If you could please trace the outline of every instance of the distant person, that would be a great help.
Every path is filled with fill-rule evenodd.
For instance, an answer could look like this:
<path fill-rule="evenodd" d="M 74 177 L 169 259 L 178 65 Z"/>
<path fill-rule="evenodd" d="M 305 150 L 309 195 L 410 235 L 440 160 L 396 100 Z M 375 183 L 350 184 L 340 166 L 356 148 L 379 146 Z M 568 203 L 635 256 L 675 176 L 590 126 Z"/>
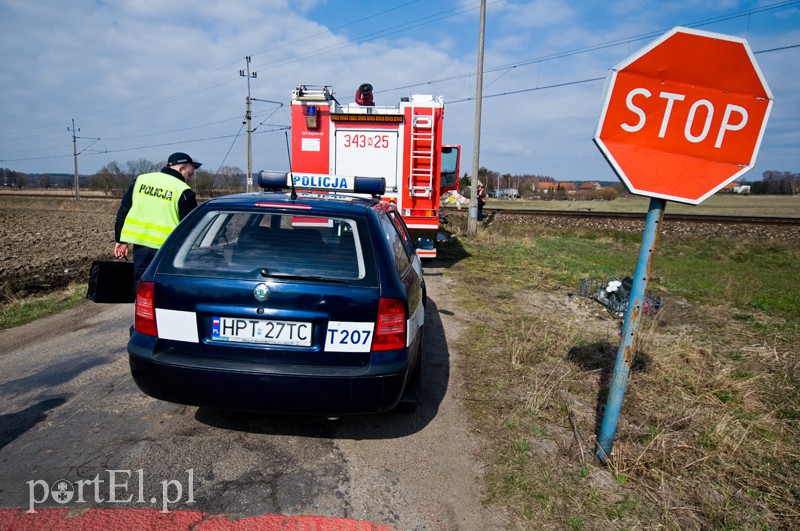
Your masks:
<path fill-rule="evenodd" d="M 487 193 L 482 183 L 478 181 L 477 196 L 477 220 L 481 222 L 484 218 L 483 213 L 483 209 L 487 199 Z"/>
<path fill-rule="evenodd" d="M 114 255 L 118 258 L 127 258 L 129 253 L 129 244 L 133 244 L 134 268 L 134 284 L 132 288 L 136 291 L 139 280 L 160 247 L 182 219 L 186 217 L 197 205 L 196 196 L 189 185 L 196 170 L 202 164 L 195 161 L 187 154 L 178 152 L 171 154 L 165 167 L 158 172 L 142 174 L 135 179 L 123 197 L 116 217 Z"/>

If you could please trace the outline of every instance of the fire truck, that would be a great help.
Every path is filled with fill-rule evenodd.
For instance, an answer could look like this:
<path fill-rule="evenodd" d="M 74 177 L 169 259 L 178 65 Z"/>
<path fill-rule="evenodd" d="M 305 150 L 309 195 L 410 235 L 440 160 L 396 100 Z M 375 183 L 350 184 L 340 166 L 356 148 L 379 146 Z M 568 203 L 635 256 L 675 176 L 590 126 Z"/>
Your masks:
<path fill-rule="evenodd" d="M 396 204 L 418 246 L 418 254 L 424 258 L 436 257 L 435 243 L 439 227 L 440 199 L 442 194 L 458 187 L 460 146 L 442 146 L 442 132 L 444 105 L 442 97 L 414 94 L 402 98 L 397 106 L 375 106 L 372 85 L 364 83 L 356 91 L 355 102 L 343 105 L 337 100 L 331 87 L 303 85 L 293 90 L 291 102 L 291 170 L 296 183 L 305 175 L 337 175 L 386 178 L 386 192 L 383 198 Z"/>

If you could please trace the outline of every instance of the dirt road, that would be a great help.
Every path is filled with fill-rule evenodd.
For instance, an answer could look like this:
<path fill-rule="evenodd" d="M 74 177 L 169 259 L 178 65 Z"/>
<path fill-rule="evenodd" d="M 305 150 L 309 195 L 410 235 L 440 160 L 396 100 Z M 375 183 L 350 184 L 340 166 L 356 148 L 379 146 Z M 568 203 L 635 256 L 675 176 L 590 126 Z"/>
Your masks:
<path fill-rule="evenodd" d="M 151 399 L 138 391 L 129 376 L 125 347 L 133 307 L 89 304 L 24 326 L 0 332 L 0 429 L 3 433 L 0 448 L 0 508 L 28 508 L 30 481 L 85 480 L 116 470 L 141 471 L 143 476 L 163 479 L 193 469 L 195 504 L 171 507 L 244 518 L 262 514 L 318 515 L 367 521 L 397 529 L 472 530 L 508 528 L 504 512 L 484 505 L 482 466 L 474 457 L 482 440 L 471 430 L 460 400 L 459 311 L 447 297 L 448 278 L 444 269 L 426 268 L 429 303 L 426 315 L 424 375 L 420 406 L 416 412 L 338 419 L 297 419 L 226 413 L 169 404 Z M 2 274 L 7 289 L 33 291 L 68 278 L 84 281 L 92 258 L 111 252 L 113 213 L 97 209 L 87 212 L 0 210 Z M 90 504 L 100 508 L 142 508 L 135 503 L 111 504 L 107 502 Z M 88 506 L 69 507 L 79 512 Z M 128 496 L 120 491 L 116 499 Z"/>

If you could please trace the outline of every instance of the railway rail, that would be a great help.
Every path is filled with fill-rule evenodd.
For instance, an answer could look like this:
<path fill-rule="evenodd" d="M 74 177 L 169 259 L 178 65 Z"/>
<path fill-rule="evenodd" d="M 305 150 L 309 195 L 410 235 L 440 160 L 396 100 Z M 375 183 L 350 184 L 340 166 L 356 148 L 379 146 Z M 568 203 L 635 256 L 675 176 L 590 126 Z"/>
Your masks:
<path fill-rule="evenodd" d="M 27 192 L 8 191 L 0 190 L 0 197 L 13 198 L 43 199 L 45 198 L 63 200 L 71 200 L 75 198 L 74 193 L 69 191 Z M 101 193 L 82 191 L 80 193 L 80 200 L 112 200 L 119 201 L 121 197 L 112 197 Z"/>
<path fill-rule="evenodd" d="M 776 225 L 795 226 L 800 225 L 800 217 L 787 217 L 744 215 L 732 215 L 669 213 L 664 212 L 664 221 L 677 221 L 701 223 L 741 224 L 760 225 Z M 610 212 L 587 210 L 545 210 L 484 208 L 484 216 L 549 216 L 575 218 L 645 220 L 647 212 Z"/>
<path fill-rule="evenodd" d="M 647 212 L 617 212 L 586 210 L 560 210 L 495 208 L 487 207 L 483 209 L 485 215 L 504 216 L 543 216 L 591 219 L 645 220 Z M 800 216 L 794 217 L 765 216 L 753 215 L 730 215 L 674 213 L 665 212 L 664 221 L 676 221 L 700 223 L 767 225 L 800 226 Z M 16 192 L 0 191 L 0 197 L 37 198 L 70 199 L 74 198 L 74 194 L 70 192 Z M 81 199 L 119 201 L 119 198 L 96 194 L 81 192 Z M 443 212 L 456 213 L 456 209 L 448 206 Z"/>

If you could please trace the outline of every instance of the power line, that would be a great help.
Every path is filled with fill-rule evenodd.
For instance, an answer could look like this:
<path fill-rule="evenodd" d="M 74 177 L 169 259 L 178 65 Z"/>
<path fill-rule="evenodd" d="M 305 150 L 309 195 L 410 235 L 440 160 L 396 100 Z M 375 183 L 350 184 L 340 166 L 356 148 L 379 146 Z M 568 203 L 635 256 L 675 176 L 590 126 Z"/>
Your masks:
<path fill-rule="evenodd" d="M 348 44 L 319 48 L 313 51 L 262 64 L 261 66 L 275 68 L 308 57 L 317 57 L 383 37 L 403 32 L 477 9 L 471 6 L 480 2 L 474 2 L 461 7 L 441 11 L 381 30 L 364 34 L 351 40 Z M 193 88 L 180 94 L 156 100 L 141 106 L 133 107 L 128 112 L 151 109 L 161 105 L 231 83 L 227 68 L 235 63 L 229 63 L 196 77 L 107 109 L 86 115 L 90 117 L 114 111 L 180 88 L 192 83 Z M 661 30 L 549 55 L 486 69 L 485 72 L 500 72 L 504 75 L 516 68 L 577 55 L 653 37 L 664 32 Z M 800 0 L 791 0 L 772 4 L 688 24 L 689 27 L 697 27 L 786 7 L 800 3 Z M 353 21 L 279 47 L 281 48 L 305 41 L 322 34 L 331 33 L 339 29 L 381 16 L 419 2 L 415 0 Z M 592 77 L 580 80 L 534 87 L 482 96 L 489 98 L 592 82 L 603 78 Z M 474 76 L 472 72 L 379 91 L 386 92 L 424 85 L 429 85 Z M 60 158 L 60 156 L 38 156 L 34 157 L 0 159 L 3 162 Z M 796 48 L 800 45 L 791 45 L 753 53 L 760 54 Z M 211 123 L 173 131 L 174 133 L 216 125 L 225 121 Z M 131 151 L 145 148 L 130 148 L 92 152 L 93 154 Z M 155 136 L 151 133 L 132 137 L 119 137 L 119 141 Z M 211 77 L 218 73 L 223 77 L 214 77 L 204 84 L 197 86 L 196 80 Z M 29 135 L 11 140 L 22 140 L 36 138 L 42 135 Z M 474 100 L 474 98 L 460 98 L 448 103 L 457 103 Z M 195 141 L 232 137 L 230 135 L 221 135 Z M 171 145 L 176 143 L 165 143 L 152 146 Z M 489 4 L 499 3 L 499 0 Z"/>
<path fill-rule="evenodd" d="M 481 99 L 487 99 L 497 97 L 514 95 L 516 94 L 563 87 L 573 85 L 588 83 L 605 80 L 607 76 L 603 76 L 567 82 L 553 84 L 544 86 L 540 86 L 488 95 L 483 95 Z M 800 47 L 800 44 L 786 46 L 753 52 L 754 55 L 779 51 Z M 474 96 L 455 100 L 449 100 L 449 104 L 461 103 L 475 100 Z"/>
<path fill-rule="evenodd" d="M 614 47 L 647 39 L 652 39 L 665 33 L 671 28 L 667 28 L 597 44 L 557 53 L 489 68 L 485 69 L 485 73 L 503 71 L 533 64 L 540 64 L 545 62 Z M 800 3 L 800 0 L 791 0 L 731 14 L 685 24 L 688 27 L 696 28 L 724 21 L 730 20 L 781 8 Z M 472 77 L 475 72 L 468 72 L 414 84 L 404 85 L 378 91 L 375 93 L 384 93 L 399 90 L 405 90 L 423 85 L 428 85 Z M 793 45 L 782 48 L 778 48 L 773 51 L 796 47 L 800 45 Z M 765 53 L 772 50 L 766 50 L 758 53 Z"/>
<path fill-rule="evenodd" d="M 753 52 L 754 54 L 771 53 L 769 52 L 781 51 L 794 48 L 800 47 L 800 44 L 794 44 L 796 45 L 791 45 L 775 48 Z"/>
<path fill-rule="evenodd" d="M 598 81 L 604 80 L 607 78 L 605 77 L 599 77 L 561 83 L 523 89 L 488 95 L 483 95 L 481 99 L 488 99 L 497 97 L 508 96 L 523 93 L 562 87 Z M 461 103 L 475 100 L 474 96 L 457 100 L 451 100 L 448 104 Z"/>
<path fill-rule="evenodd" d="M 270 67 L 275 68 L 296 62 L 309 57 L 317 57 L 339 51 L 381 38 L 450 18 L 480 9 L 480 1 L 477 7 L 460 7 L 442 11 L 382 30 L 372 32 L 350 40 L 345 43 L 328 46 L 266 63 L 262 63 L 257 66 L 266 68 Z M 490 4 L 499 3 L 503 0 L 496 0 Z"/>
<path fill-rule="evenodd" d="M 110 149 L 85 153 L 89 156 L 96 155 L 129 152 L 168 146 L 186 145 L 200 142 L 204 142 L 224 139 L 237 138 L 239 133 L 234 134 L 222 135 L 193 140 L 155 143 L 130 148 Z M 72 154 L 63 154 L 61 155 L 56 155 L 32 157 L 9 159 L 0 159 L 1 163 L 13 162 L 61 159 L 67 158 L 72 156 Z M 290 129 L 289 126 L 278 124 L 263 124 L 273 128 L 272 129 L 255 133 L 253 134 L 266 134 Z"/>
<path fill-rule="evenodd" d="M 191 79 L 175 84 L 152 93 L 106 109 L 87 114 L 82 117 L 84 125 L 98 123 L 99 119 L 94 121 L 87 119 L 91 117 L 99 117 L 115 111 L 115 116 L 120 116 L 117 110 L 149 99 L 160 94 L 168 93 L 190 84 L 193 89 L 157 100 L 147 104 L 133 107 L 126 113 L 149 110 L 211 89 L 220 87 L 233 82 L 228 76 L 226 69 L 236 63 L 232 62 L 204 73 Z M 359 45 L 379 38 L 455 16 L 477 9 L 477 7 L 461 7 L 438 12 L 428 17 L 421 17 L 410 22 L 394 26 L 379 32 L 373 32 L 356 38 L 343 45 L 330 46 L 321 48 L 302 54 L 290 56 L 268 63 L 260 64 L 255 67 L 273 68 L 293 63 L 308 57 L 316 57 Z M 392 8 L 384 10 L 311 36 L 284 44 L 269 51 L 292 46 L 320 35 L 326 34 L 397 10 L 418 2 L 420 0 L 414 0 Z M 219 77 L 203 85 L 197 85 L 195 81 L 220 72 Z M 22 138 L 4 139 L 7 141 L 36 138 L 39 134 Z M 498 3 L 502 0 L 496 0 L 490 3 Z M 45 126 L 40 129 L 49 129 L 50 126 Z M 425 23 L 426 18 L 430 19 Z"/>

